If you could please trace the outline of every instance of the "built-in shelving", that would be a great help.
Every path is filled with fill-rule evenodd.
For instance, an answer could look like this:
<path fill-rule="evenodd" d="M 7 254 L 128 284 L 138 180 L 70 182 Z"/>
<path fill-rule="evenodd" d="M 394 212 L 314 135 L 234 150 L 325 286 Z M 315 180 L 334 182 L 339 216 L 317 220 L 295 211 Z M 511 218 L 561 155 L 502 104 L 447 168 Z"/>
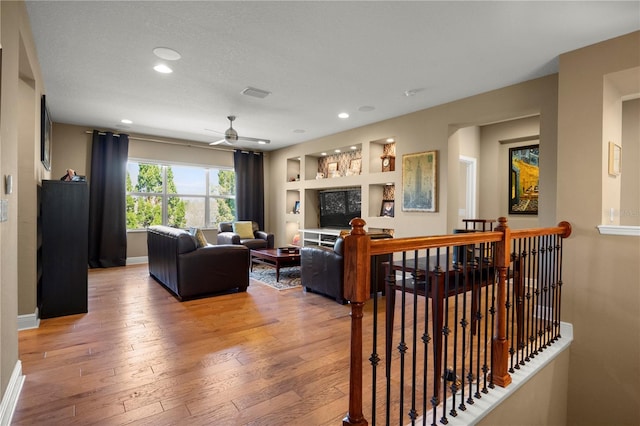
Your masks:
<path fill-rule="evenodd" d="M 401 181 L 401 173 L 393 167 L 383 166 L 382 159 L 386 156 L 395 156 L 396 141 L 386 137 L 378 140 L 351 145 L 347 144 L 323 151 L 311 152 L 295 157 L 286 158 L 286 172 L 284 218 L 286 234 L 286 243 L 294 243 L 294 237 L 299 236 L 299 244 L 334 245 L 330 238 L 339 235 L 340 230 L 332 229 L 319 231 L 319 192 L 323 190 L 345 188 L 360 188 L 362 200 L 361 217 L 366 221 L 369 232 L 393 232 L 396 215 L 383 217 L 381 211 L 384 199 L 395 201 L 395 184 Z M 299 200 L 299 213 L 294 213 L 294 207 Z"/>

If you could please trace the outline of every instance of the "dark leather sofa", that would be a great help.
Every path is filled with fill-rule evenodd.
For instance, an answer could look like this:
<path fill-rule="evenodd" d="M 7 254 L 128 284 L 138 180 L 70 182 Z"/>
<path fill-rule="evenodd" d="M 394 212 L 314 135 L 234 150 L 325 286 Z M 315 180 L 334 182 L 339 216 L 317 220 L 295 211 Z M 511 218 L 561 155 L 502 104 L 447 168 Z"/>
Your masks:
<path fill-rule="evenodd" d="M 233 222 L 220 222 L 218 225 L 217 244 L 230 244 L 243 245 L 251 249 L 274 248 L 274 234 L 259 230 L 258 224 L 254 221 L 252 222 L 253 230 L 253 238 L 241 238 L 238 234 L 234 232 L 233 226 Z"/>
<path fill-rule="evenodd" d="M 300 248 L 301 262 L 301 284 L 306 291 L 310 291 L 334 298 L 339 303 L 344 304 L 344 279 L 343 238 L 339 237 L 335 242 L 333 247 L 319 246 L 304 246 Z M 387 261 L 386 256 L 372 257 L 371 266 L 372 293 L 377 291 L 385 293 L 385 282 L 383 262 Z M 392 238 L 390 234 L 379 233 L 370 235 L 371 239 Z"/>
<path fill-rule="evenodd" d="M 150 226 L 147 231 L 148 262 L 150 275 L 176 296 L 180 301 L 230 291 L 236 289 L 241 292 L 246 290 L 249 284 L 249 275 L 250 255 L 248 247 L 240 245 L 209 245 L 202 247 L 197 247 L 196 239 L 190 235 L 187 231 L 166 226 Z"/>

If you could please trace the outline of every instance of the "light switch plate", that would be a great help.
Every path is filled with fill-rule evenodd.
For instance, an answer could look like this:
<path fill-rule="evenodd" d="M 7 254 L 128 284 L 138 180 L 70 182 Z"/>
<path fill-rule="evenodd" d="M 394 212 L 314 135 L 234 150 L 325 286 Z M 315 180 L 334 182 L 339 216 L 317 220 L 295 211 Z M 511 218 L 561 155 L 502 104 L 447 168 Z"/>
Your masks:
<path fill-rule="evenodd" d="M 7 199 L 3 199 L 1 200 L 0 201 L 0 222 L 6 222 L 8 219 L 8 207 L 9 209 L 8 201 Z"/>

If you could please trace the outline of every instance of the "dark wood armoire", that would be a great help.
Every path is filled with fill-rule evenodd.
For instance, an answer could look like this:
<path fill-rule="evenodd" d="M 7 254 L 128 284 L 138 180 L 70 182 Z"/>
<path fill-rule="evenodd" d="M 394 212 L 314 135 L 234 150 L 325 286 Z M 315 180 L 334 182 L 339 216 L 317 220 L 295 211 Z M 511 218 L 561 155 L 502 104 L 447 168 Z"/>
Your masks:
<path fill-rule="evenodd" d="M 38 304 L 41 319 L 88 312 L 87 280 L 88 276 L 88 225 L 89 195 L 87 182 L 71 182 L 56 180 L 44 180 L 40 189 L 39 246 L 38 261 L 40 269 L 38 283 Z"/>

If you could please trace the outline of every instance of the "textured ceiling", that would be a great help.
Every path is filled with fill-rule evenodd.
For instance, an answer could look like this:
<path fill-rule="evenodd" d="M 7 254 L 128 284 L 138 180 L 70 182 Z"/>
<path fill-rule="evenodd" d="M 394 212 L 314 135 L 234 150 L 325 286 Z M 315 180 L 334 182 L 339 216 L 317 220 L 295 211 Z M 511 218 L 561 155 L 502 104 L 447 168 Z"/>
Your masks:
<path fill-rule="evenodd" d="M 501 2 L 395 2 L 322 2 L 106 1 L 26 1 L 43 76 L 49 108 L 54 121 L 104 129 L 209 143 L 221 137 L 207 128 L 223 132 L 228 126 L 227 115 L 237 115 L 234 127 L 241 136 L 270 139 L 273 143 L 260 149 L 275 149 L 557 72 L 559 54 L 640 29 L 640 1 Z M 175 71 L 169 75 L 158 74 L 151 68 L 161 61 L 151 52 L 155 47 L 168 47 L 179 51 L 183 58 L 169 64 Z M 239 93 L 249 85 L 272 92 L 266 99 L 251 98 Z M 352 115 L 345 120 L 336 117 L 343 110 Z M 133 120 L 133 125 L 120 124 L 122 118 Z M 358 111 L 363 106 L 375 107 L 371 112 Z M 415 89 L 413 97 L 404 94 Z"/>

